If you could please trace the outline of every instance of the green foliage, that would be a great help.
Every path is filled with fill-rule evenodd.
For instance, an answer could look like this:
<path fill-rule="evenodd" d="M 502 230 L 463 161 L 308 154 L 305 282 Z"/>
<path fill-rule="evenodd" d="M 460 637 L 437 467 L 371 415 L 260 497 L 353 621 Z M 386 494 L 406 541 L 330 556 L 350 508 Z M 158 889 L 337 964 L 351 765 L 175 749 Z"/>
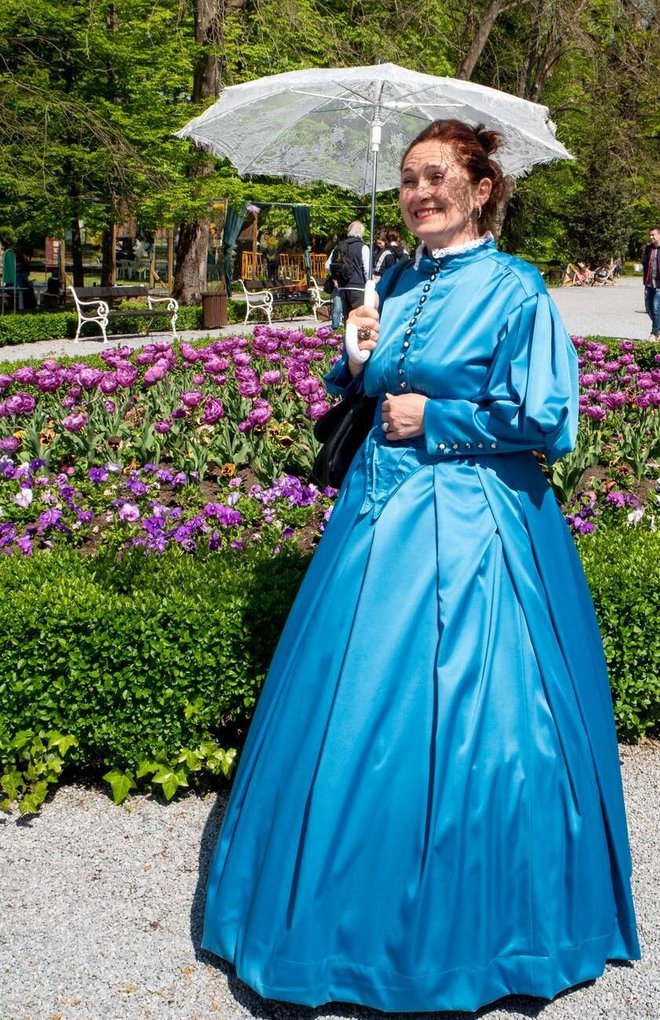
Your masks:
<path fill-rule="evenodd" d="M 567 504 L 579 488 L 584 474 L 587 469 L 596 466 L 599 462 L 602 451 L 602 438 L 597 429 L 590 426 L 588 418 L 586 422 L 581 421 L 574 449 L 552 465 L 546 468 L 549 479 L 558 501 L 563 504 Z"/>
<path fill-rule="evenodd" d="M 69 312 L 47 312 L 43 313 L 8 315 L 0 317 L 0 347 L 34 343 L 45 340 L 72 339 L 75 335 L 77 327 L 77 314 Z M 109 320 L 108 335 L 133 335 L 146 334 L 148 326 L 151 332 L 159 330 L 168 331 L 171 327 L 171 319 L 166 316 L 155 316 L 151 321 L 146 317 L 132 317 L 128 315 Z M 177 330 L 202 329 L 202 309 L 197 306 L 180 307 L 177 322 Z M 82 333 L 82 340 L 101 338 L 100 327 L 87 326 Z M 234 310 L 234 316 L 238 318 L 240 307 Z"/>
<path fill-rule="evenodd" d="M 182 750 L 174 759 L 169 761 L 164 757 L 153 761 L 146 760 L 140 763 L 134 772 L 111 770 L 102 777 L 110 784 L 114 803 L 121 804 L 131 792 L 148 784 L 140 781 L 147 779 L 149 784 L 164 795 L 169 802 L 179 789 L 189 787 L 191 778 L 198 782 L 208 776 L 222 776 L 229 779 L 236 762 L 237 752 L 235 748 L 225 749 L 214 741 L 205 740 L 195 750 Z"/>
<path fill-rule="evenodd" d="M 620 738 L 630 741 L 637 740 L 646 733 L 657 732 L 660 725 L 660 631 L 657 624 L 660 614 L 660 536 L 658 532 L 626 528 L 621 530 L 605 529 L 578 538 L 578 547 L 592 592 L 603 639 L 613 693 L 615 717 Z"/>
<path fill-rule="evenodd" d="M 19 561 L 3 558 L 0 562 L 0 614 L 3 620 L 3 653 L 0 663 L 0 762 L 8 762 L 12 733 L 56 730 L 75 738 L 75 766 L 107 774 L 118 797 L 151 768 L 152 779 L 169 795 L 176 780 L 181 785 L 197 771 L 226 773 L 232 764 L 225 750 L 228 735 L 233 745 L 240 720 L 252 710 L 282 626 L 307 561 L 305 555 L 286 545 L 278 556 L 267 547 L 213 554 L 204 559 L 176 552 L 150 557 L 137 550 L 124 553 L 83 556 L 72 551 L 59 551 Z M 116 778 L 115 773 L 130 774 L 130 782 Z"/>
<path fill-rule="evenodd" d="M 69 751 L 76 746 L 76 739 L 71 735 L 65 735 L 54 730 L 35 732 L 31 729 L 19 730 L 12 738 L 7 735 L 7 721 L 0 717 L 0 810 L 9 811 L 15 802 L 21 813 L 32 814 L 37 812 L 47 796 L 50 787 L 58 783 L 64 766 L 64 759 Z"/>
<path fill-rule="evenodd" d="M 77 314 L 69 312 L 47 312 L 0 316 L 0 347 L 29 344 L 47 340 L 68 339 L 75 337 L 77 326 Z M 126 316 L 118 316 L 109 320 L 107 331 L 109 336 L 134 335 L 144 335 L 158 331 L 169 332 L 171 327 L 171 317 L 155 315 L 151 321 L 146 317 L 131 317 L 128 311 Z M 203 329 L 202 306 L 180 306 L 177 321 L 177 331 Z M 310 316 L 310 304 L 287 303 L 286 305 L 275 306 L 272 313 L 274 321 L 287 321 L 298 316 Z M 245 302 L 228 300 L 228 324 L 243 324 L 245 313 Z M 102 338 L 99 327 L 88 326 L 82 331 L 81 340 Z M 258 320 L 251 318 L 248 325 L 251 329 Z"/>

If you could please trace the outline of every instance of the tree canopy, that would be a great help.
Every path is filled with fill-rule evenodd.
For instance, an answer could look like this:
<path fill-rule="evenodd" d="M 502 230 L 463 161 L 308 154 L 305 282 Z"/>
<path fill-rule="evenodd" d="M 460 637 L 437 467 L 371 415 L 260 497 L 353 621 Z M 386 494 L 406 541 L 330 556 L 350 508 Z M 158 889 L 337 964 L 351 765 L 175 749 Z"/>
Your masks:
<path fill-rule="evenodd" d="M 226 161 L 214 160 L 172 135 L 225 86 L 268 74 L 310 66 L 347 65 L 391 61 L 430 73 L 464 76 L 548 105 L 559 135 L 576 160 L 537 169 L 515 190 L 501 240 L 507 247 L 535 259 L 600 258 L 636 252 L 648 228 L 660 218 L 660 109 L 657 102 L 657 69 L 660 64 L 660 0 L 423 0 L 384 4 L 372 0 L 164 0 L 6 0 L 0 8 L 0 241 L 27 246 L 47 234 L 75 236 L 79 220 L 99 231 L 134 214 L 149 229 L 207 220 L 211 201 L 224 198 L 255 202 L 310 201 L 313 234 L 332 234 L 367 209 L 363 200 L 323 185 L 298 187 L 286 181 L 240 180 Z M 397 222 L 396 198 L 385 196 L 379 205 L 381 221 Z"/>

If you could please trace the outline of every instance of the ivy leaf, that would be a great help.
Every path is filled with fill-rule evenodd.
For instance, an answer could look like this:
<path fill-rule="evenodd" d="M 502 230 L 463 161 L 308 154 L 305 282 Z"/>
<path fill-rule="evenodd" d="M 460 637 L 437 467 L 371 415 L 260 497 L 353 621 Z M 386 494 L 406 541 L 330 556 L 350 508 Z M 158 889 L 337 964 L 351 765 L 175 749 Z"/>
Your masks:
<path fill-rule="evenodd" d="M 111 786 L 114 803 L 118 805 L 122 803 L 128 795 L 131 789 L 136 789 L 136 784 L 134 778 L 130 773 L 114 770 L 104 774 L 103 779 L 107 781 Z"/>
<path fill-rule="evenodd" d="M 152 781 L 161 785 L 165 796 L 168 801 L 170 801 L 180 786 L 188 787 L 187 778 L 182 770 L 176 771 L 163 767 L 154 777 Z"/>
<path fill-rule="evenodd" d="M 47 734 L 48 742 L 48 749 L 51 749 L 56 746 L 63 757 L 72 746 L 77 746 L 77 739 L 72 735 L 63 735 L 56 731 L 51 731 Z"/>
<path fill-rule="evenodd" d="M 20 792 L 25 789 L 25 783 L 20 772 L 15 768 L 0 776 L 0 785 L 7 795 L 9 803 L 16 801 Z"/>

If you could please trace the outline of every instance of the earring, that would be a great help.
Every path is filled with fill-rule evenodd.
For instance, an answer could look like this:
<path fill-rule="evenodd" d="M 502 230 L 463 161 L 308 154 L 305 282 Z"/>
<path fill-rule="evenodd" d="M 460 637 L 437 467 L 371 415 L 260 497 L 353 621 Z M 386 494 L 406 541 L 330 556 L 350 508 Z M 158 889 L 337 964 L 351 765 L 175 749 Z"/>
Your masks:
<path fill-rule="evenodd" d="M 476 206 L 476 220 L 480 220 L 482 213 L 482 207 L 480 206 Z"/>

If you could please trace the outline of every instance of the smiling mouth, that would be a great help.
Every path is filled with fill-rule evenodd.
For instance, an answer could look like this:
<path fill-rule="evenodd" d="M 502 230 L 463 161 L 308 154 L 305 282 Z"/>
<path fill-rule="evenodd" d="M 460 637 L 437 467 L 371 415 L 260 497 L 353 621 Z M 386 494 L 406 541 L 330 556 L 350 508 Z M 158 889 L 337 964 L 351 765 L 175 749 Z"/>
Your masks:
<path fill-rule="evenodd" d="M 428 218 L 428 217 L 442 213 L 444 209 L 437 207 L 426 207 L 419 209 L 414 212 L 414 218 L 417 220 Z"/>

